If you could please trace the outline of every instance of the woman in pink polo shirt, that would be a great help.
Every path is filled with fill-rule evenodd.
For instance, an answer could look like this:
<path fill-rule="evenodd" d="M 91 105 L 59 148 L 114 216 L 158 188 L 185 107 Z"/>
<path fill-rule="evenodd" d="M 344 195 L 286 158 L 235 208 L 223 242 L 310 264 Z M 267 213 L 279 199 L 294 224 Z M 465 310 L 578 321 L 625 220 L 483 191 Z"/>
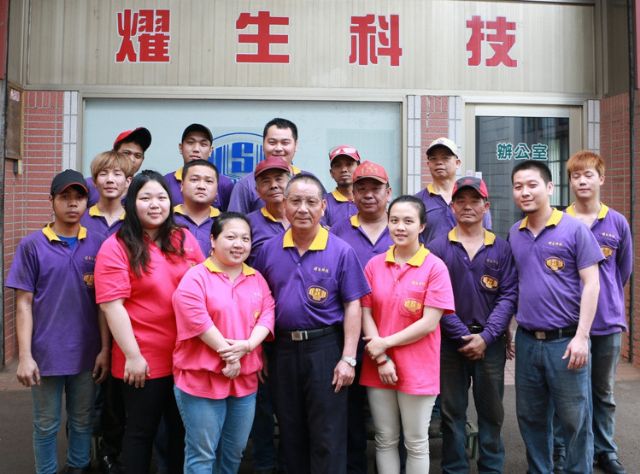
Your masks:
<path fill-rule="evenodd" d="M 126 474 L 148 473 L 153 442 L 160 420 L 163 415 L 168 427 L 168 465 L 170 473 L 181 473 L 184 454 L 184 432 L 173 394 L 172 358 L 176 337 L 176 323 L 171 298 L 182 277 L 190 267 L 205 260 L 194 235 L 174 224 L 170 197 L 164 178 L 154 171 L 144 171 L 134 178 L 128 190 L 125 207 L 126 216 L 120 230 L 105 241 L 98 254 L 95 269 L 96 299 L 105 315 L 114 340 L 112 351 L 112 376 L 122 381 L 122 393 L 126 414 L 126 421 L 120 459 Z"/>
<path fill-rule="evenodd" d="M 375 427 L 376 461 L 379 473 L 400 473 L 400 462 L 397 447 L 402 427 L 407 455 L 406 474 L 421 474 L 429 472 L 428 426 L 434 402 L 439 392 L 440 331 L 439 321 L 443 313 L 454 312 L 454 298 L 447 268 L 441 260 L 429 252 L 419 241 L 419 236 L 425 227 L 426 214 L 423 202 L 414 196 L 401 196 L 390 204 L 388 226 L 394 245 L 386 252 L 371 259 L 364 270 L 372 292 L 362 299 L 363 317 L 363 329 L 367 343 L 365 349 L 368 357 L 364 357 L 360 383 L 368 388 L 368 398 Z"/>
<path fill-rule="evenodd" d="M 222 213 L 214 222 L 211 231 L 212 253 L 205 262 L 189 270 L 183 278 L 173 296 L 178 335 L 174 355 L 175 396 L 186 429 L 184 470 L 186 474 L 215 472 L 222 474 L 237 472 L 253 421 L 258 380 L 258 372 L 262 367 L 261 342 L 274 331 L 274 301 L 267 283 L 259 273 L 244 263 L 251 251 L 251 229 L 247 217 L 237 212 Z"/>

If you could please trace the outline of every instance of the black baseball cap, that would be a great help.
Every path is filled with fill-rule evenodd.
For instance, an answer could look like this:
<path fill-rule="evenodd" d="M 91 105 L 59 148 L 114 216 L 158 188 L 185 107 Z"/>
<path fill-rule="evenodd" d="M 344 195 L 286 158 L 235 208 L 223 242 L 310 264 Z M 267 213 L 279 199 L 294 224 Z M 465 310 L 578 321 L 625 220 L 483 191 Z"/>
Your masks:
<path fill-rule="evenodd" d="M 56 175 L 52 181 L 50 194 L 53 196 L 62 192 L 72 186 L 84 193 L 88 195 L 88 188 L 82 174 L 77 171 L 70 169 L 68 169 Z"/>
<path fill-rule="evenodd" d="M 209 128 L 201 124 L 193 123 L 184 129 L 181 139 L 181 144 L 185 139 L 189 133 L 196 132 L 200 132 L 204 134 L 208 138 L 211 143 L 213 142 L 213 138 L 212 133 Z"/>

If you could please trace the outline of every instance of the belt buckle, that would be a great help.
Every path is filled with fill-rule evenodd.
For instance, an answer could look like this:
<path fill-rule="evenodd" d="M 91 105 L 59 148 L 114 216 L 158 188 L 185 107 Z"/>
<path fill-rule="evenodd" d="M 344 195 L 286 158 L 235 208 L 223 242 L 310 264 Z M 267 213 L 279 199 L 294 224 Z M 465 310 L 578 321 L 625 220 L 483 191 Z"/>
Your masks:
<path fill-rule="evenodd" d="M 306 340 L 308 338 L 307 336 L 307 332 L 305 331 L 297 330 L 291 332 L 291 340 L 293 341 L 297 341 L 297 342 Z"/>
<path fill-rule="evenodd" d="M 544 331 L 534 331 L 534 337 L 538 340 L 545 340 L 546 338 L 546 332 Z"/>

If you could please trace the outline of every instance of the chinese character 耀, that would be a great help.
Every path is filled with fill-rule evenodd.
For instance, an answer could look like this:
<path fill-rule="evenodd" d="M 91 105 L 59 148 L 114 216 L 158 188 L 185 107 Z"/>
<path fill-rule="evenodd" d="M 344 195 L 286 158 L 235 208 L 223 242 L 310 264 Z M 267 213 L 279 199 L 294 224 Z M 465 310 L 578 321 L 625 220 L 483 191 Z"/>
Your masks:
<path fill-rule="evenodd" d="M 503 64 L 507 67 L 517 67 L 517 61 L 509 56 L 509 52 L 516 41 L 516 36 L 507 32 L 516 30 L 516 23 L 507 21 L 506 17 L 499 16 L 493 21 L 483 21 L 480 16 L 474 15 L 471 19 L 466 21 L 466 27 L 471 30 L 471 34 L 466 46 L 467 51 L 471 53 L 467 61 L 468 66 L 479 66 L 482 61 L 482 44 L 485 40 L 494 52 L 493 56 L 485 60 L 485 66 L 493 67 Z"/>
<path fill-rule="evenodd" d="M 390 66 L 399 66 L 400 58 L 402 55 L 402 49 L 399 43 L 399 15 L 394 14 L 387 16 L 378 15 L 376 25 L 376 15 L 372 14 L 368 14 L 363 16 L 352 16 L 350 28 L 351 37 L 350 48 L 349 63 L 363 65 L 374 64 L 378 64 L 378 56 L 388 56 Z"/>
<path fill-rule="evenodd" d="M 116 14 L 117 28 L 118 34 L 121 38 L 121 43 L 115 57 L 115 62 L 170 62 L 169 50 L 170 32 L 170 11 L 166 9 L 143 9 L 133 12 L 130 8 Z M 138 47 L 136 50 L 136 42 Z"/>
<path fill-rule="evenodd" d="M 270 50 L 271 44 L 288 44 L 288 34 L 271 34 L 271 25 L 289 26 L 289 17 L 272 17 L 270 11 L 259 11 L 256 16 L 252 16 L 250 13 L 244 12 L 240 14 L 236 22 L 236 30 L 242 30 L 251 25 L 256 25 L 257 29 L 257 34 L 238 34 L 238 43 L 253 44 L 257 45 L 257 53 L 240 53 L 236 54 L 236 62 L 241 63 L 290 63 L 289 54 L 272 54 Z"/>

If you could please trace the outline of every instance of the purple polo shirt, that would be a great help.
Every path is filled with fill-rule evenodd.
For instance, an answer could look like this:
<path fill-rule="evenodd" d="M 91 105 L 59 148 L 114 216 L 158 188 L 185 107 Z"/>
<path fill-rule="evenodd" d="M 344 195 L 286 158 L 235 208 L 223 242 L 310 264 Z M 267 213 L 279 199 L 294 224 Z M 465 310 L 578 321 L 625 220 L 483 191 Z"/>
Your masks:
<path fill-rule="evenodd" d="M 486 230 L 483 244 L 471 261 L 467 252 L 457 238 L 456 227 L 446 235 L 433 239 L 427 248 L 443 260 L 449 270 L 455 299 L 455 313 L 443 316 L 441 320 L 441 326 L 446 337 L 462 343 L 462 336 L 471 334 L 467 326 L 476 323 L 485 327 L 480 334 L 488 346 L 504 334 L 511 318 L 515 314 L 517 299 L 517 274 L 510 247 L 507 241 Z"/>
<path fill-rule="evenodd" d="M 229 203 L 231 194 L 234 187 L 234 182 L 228 177 L 222 174 L 218 174 L 218 185 L 216 197 L 212 204 L 212 206 L 223 211 L 227 210 Z M 183 169 L 181 166 L 179 169 L 174 172 L 168 173 L 164 177 L 169 187 L 171 199 L 173 204 L 176 205 L 184 203 L 184 201 L 181 190 L 182 173 Z"/>
<path fill-rule="evenodd" d="M 247 215 L 251 225 L 252 235 L 252 244 L 250 256 L 247 260 L 247 264 L 252 265 L 260 249 L 265 242 L 267 240 L 276 235 L 283 234 L 286 230 L 283 224 L 273 217 L 265 207 L 262 208 Z"/>
<path fill-rule="evenodd" d="M 393 245 L 387 226 L 378 238 L 376 242 L 372 242 L 366 234 L 361 226 L 358 215 L 356 214 L 337 223 L 331 227 L 330 232 L 338 236 L 350 245 L 354 250 L 363 269 L 372 257 L 385 252 Z"/>
<path fill-rule="evenodd" d="M 435 192 L 432 184 L 428 184 L 426 188 L 417 193 L 415 196 L 422 200 L 425 206 L 427 215 L 427 224 L 421 236 L 422 242 L 426 245 L 436 238 L 442 236 L 446 236 L 451 229 L 456 226 L 457 222 L 450 204 L 446 203 L 442 196 Z M 491 213 L 487 212 L 483 218 L 483 227 L 486 229 L 492 229 L 492 224 Z"/>
<path fill-rule="evenodd" d="M 355 204 L 336 189 L 332 192 L 324 195 L 327 205 L 322 221 L 323 225 L 331 227 L 336 224 L 345 220 L 353 215 L 357 214 L 358 210 Z"/>
<path fill-rule="evenodd" d="M 6 282 L 6 287 L 22 290 L 33 293 L 32 314 L 33 318 L 32 353 L 42 376 L 70 375 L 93 369 L 96 357 L 101 348 L 101 343 L 98 322 L 98 310 L 95 302 L 94 275 L 95 257 L 104 239 L 101 235 L 91 234 L 85 227 L 80 228 L 77 244 L 72 249 L 54 233 L 49 224 L 41 230 L 32 233 L 23 239 L 18 246 Z"/>
<path fill-rule="evenodd" d="M 210 214 L 208 218 L 198 225 L 188 216 L 183 204 L 180 204 L 174 207 L 174 220 L 178 225 L 186 227 L 195 237 L 205 257 L 209 256 L 211 249 L 211 243 L 210 239 L 211 233 L 211 229 L 213 222 L 221 213 L 217 208 L 213 207 L 210 208 Z"/>
<path fill-rule="evenodd" d="M 581 296 L 582 292 L 579 271 L 603 260 L 603 255 L 595 238 L 587 226 L 574 218 L 554 209 L 544 228 L 536 238 L 526 226 L 528 221 L 526 217 L 512 226 L 509 235 L 509 241 L 516 265 L 519 281 L 518 309 L 516 317 L 517 323 L 529 330 L 551 330 L 577 325 L 579 318 Z"/>
<path fill-rule="evenodd" d="M 606 335 L 627 331 L 626 320 L 624 286 L 628 281 L 632 271 L 633 261 L 632 239 L 628 222 L 622 214 L 602 204 L 599 214 L 591 226 L 591 230 L 599 244 L 606 259 L 599 265 L 600 285 L 600 290 L 597 309 L 591 329 L 591 335 Z M 572 216 L 576 215 L 573 205 L 566 208 L 566 213 Z"/>
<path fill-rule="evenodd" d="M 97 203 L 99 199 L 99 193 L 92 178 L 93 177 L 86 177 L 85 180 L 87 186 L 88 192 L 88 200 L 87 207 L 91 207 Z"/>
<path fill-rule="evenodd" d="M 111 225 L 108 224 L 106 218 L 101 213 L 96 204 L 87 209 L 81 218 L 81 224 L 88 229 L 91 234 L 95 233 L 103 236 L 104 239 L 118 231 L 122 225 L 126 213 L 123 211 L 118 220 L 114 221 Z"/>
<path fill-rule="evenodd" d="M 342 324 L 344 319 L 344 303 L 354 301 L 371 292 L 354 250 L 344 241 L 321 227 L 308 250 L 301 257 L 294 245 L 291 229 L 266 241 L 262 247 L 255 261 L 255 268 L 259 270 L 268 282 L 276 302 L 276 320 L 275 325 L 277 330 L 313 329 L 333 325 Z"/>

